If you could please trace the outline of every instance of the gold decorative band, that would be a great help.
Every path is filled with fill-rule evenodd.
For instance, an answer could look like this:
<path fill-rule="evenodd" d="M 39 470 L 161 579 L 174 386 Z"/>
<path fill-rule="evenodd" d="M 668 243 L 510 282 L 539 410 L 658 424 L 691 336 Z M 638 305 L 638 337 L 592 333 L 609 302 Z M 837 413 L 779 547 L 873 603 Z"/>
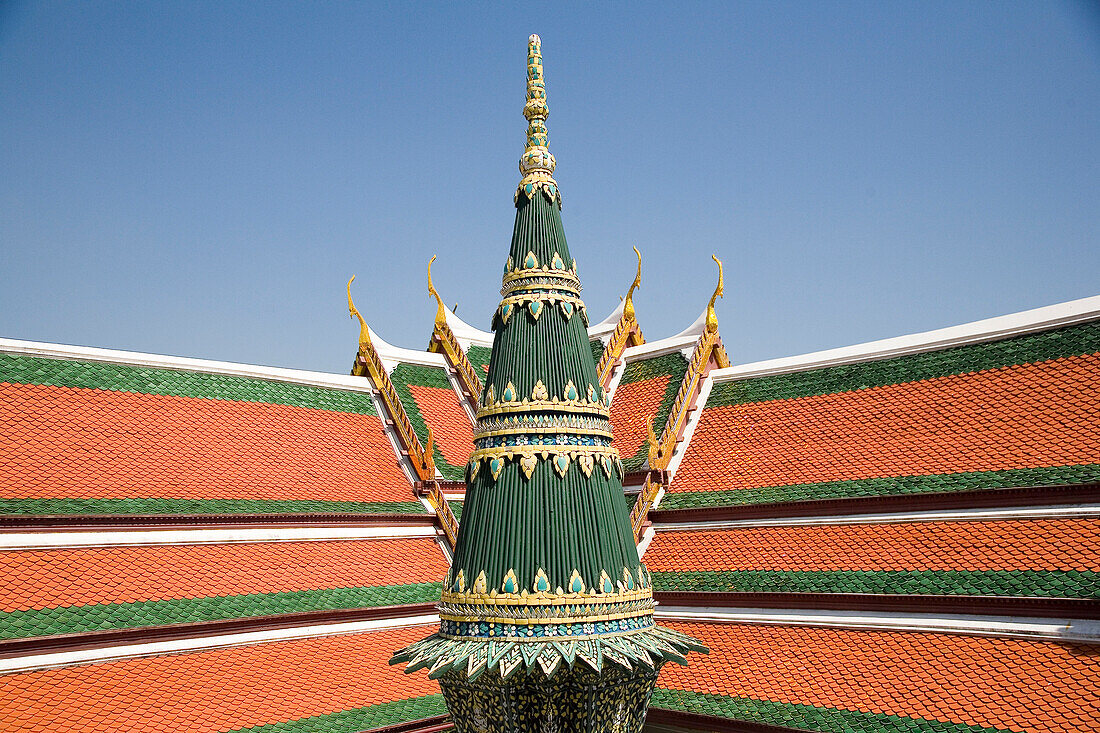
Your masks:
<path fill-rule="evenodd" d="M 480 407 L 476 413 L 476 418 L 480 419 L 492 415 L 541 411 L 549 411 L 595 415 L 608 419 L 610 414 L 609 409 L 600 403 L 583 402 L 579 400 L 562 400 L 554 398 L 550 400 L 522 400 L 514 402 L 497 402 Z"/>
<path fill-rule="evenodd" d="M 613 437 L 609 423 L 606 428 L 593 428 L 550 426 L 533 426 L 527 423 L 516 423 L 503 427 L 495 426 L 487 429 L 479 428 L 474 431 L 474 440 L 489 437 L 509 435 L 523 435 L 528 434 L 547 435 L 562 434 L 595 436 L 609 439 Z"/>
<path fill-rule="evenodd" d="M 597 465 L 604 471 L 605 477 L 610 478 L 613 473 L 621 480 L 624 473 L 617 449 L 608 446 L 564 445 L 532 445 L 528 446 L 504 446 L 480 449 L 472 452 L 467 465 L 467 480 L 471 482 L 484 461 L 494 481 L 498 479 L 507 460 L 516 460 L 527 479 L 532 476 L 539 459 L 550 462 L 554 470 L 559 476 L 564 477 L 572 465 L 576 464 L 586 476 L 590 476 Z"/>

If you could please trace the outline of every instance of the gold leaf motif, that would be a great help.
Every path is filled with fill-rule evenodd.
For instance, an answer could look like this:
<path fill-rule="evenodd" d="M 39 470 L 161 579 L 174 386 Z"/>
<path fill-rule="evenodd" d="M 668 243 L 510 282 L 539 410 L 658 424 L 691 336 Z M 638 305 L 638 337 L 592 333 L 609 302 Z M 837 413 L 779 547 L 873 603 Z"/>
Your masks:
<path fill-rule="evenodd" d="M 589 477 L 591 476 L 594 464 L 594 460 L 591 454 L 582 454 L 576 459 L 579 466 L 584 474 Z"/>
<path fill-rule="evenodd" d="M 474 581 L 473 588 L 473 593 L 485 595 L 488 591 L 485 571 L 481 571 Z"/>
<path fill-rule="evenodd" d="M 569 380 L 566 385 L 563 391 L 563 396 L 566 401 L 571 402 L 577 401 L 579 397 L 578 391 L 572 380 Z"/>
<path fill-rule="evenodd" d="M 537 459 L 535 455 L 531 454 L 525 454 L 520 457 L 519 463 L 522 471 L 526 478 L 530 479 L 537 464 Z"/>
<path fill-rule="evenodd" d="M 545 401 L 548 399 L 549 395 L 547 388 L 541 379 L 538 379 L 532 391 L 532 399 L 536 401 Z"/>
<path fill-rule="evenodd" d="M 566 454 L 559 454 L 555 455 L 552 463 L 555 471 L 557 472 L 560 477 L 564 477 L 569 468 L 570 460 L 569 456 Z"/>

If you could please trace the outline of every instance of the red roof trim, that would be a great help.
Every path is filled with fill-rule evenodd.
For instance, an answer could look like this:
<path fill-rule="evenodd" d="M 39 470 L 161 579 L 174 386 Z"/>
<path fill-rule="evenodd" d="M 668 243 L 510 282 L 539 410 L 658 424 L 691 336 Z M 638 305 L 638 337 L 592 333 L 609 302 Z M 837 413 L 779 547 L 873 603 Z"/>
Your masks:
<path fill-rule="evenodd" d="M 851 593 L 711 592 L 655 591 L 654 598 L 665 607 L 677 606 L 721 608 L 772 608 L 874 611 L 1051 617 L 1082 619 L 1100 619 L 1100 600 L 1063 598 L 980 596 L 855 594 Z"/>
<path fill-rule="evenodd" d="M 849 498 L 778 503 L 651 511 L 648 518 L 655 523 L 693 523 L 765 518 L 837 516 L 853 514 L 871 514 L 915 511 L 1088 503 L 1100 501 L 1100 481 L 1085 484 L 989 489 L 961 492 L 941 492 L 922 494 Z"/>
<path fill-rule="evenodd" d="M 304 612 L 213 621 L 175 624 L 159 626 L 15 639 L 0 640 L 0 659 L 49 652 L 67 652 L 132 644 L 192 639 L 224 634 L 251 632 L 319 625 L 408 617 L 436 612 L 436 605 L 431 603 Z"/>

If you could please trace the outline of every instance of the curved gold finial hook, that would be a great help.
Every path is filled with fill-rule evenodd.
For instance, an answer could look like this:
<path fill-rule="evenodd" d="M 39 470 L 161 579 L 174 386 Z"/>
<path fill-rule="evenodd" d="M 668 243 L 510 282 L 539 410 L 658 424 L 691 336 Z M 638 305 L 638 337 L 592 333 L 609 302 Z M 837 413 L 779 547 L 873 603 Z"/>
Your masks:
<path fill-rule="evenodd" d="M 427 439 L 424 448 L 424 460 L 426 467 L 432 470 L 434 476 L 434 436 L 431 427 L 428 425 L 427 432 Z"/>
<path fill-rule="evenodd" d="M 446 325 L 446 308 L 441 298 L 433 285 L 431 273 L 431 267 L 438 255 L 433 255 L 430 260 L 428 266 L 428 291 L 429 295 L 434 296 L 437 301 L 437 312 L 435 318 L 435 322 L 436 326 L 441 326 Z"/>
<path fill-rule="evenodd" d="M 641 255 L 637 247 L 633 248 L 638 260 L 636 277 L 627 292 L 624 303 L 624 309 L 623 313 L 625 318 L 631 319 L 635 319 L 635 310 L 632 300 L 632 296 L 635 290 L 641 286 Z"/>
<path fill-rule="evenodd" d="M 647 439 L 648 451 L 648 458 L 651 468 L 653 467 L 660 455 L 660 449 L 657 436 L 654 431 L 653 426 L 652 416 L 646 416 Z"/>
<path fill-rule="evenodd" d="M 724 296 L 723 264 L 718 257 L 712 254 L 712 258 L 718 265 L 719 276 L 717 286 L 708 303 L 706 315 L 706 330 L 712 332 L 717 331 L 718 327 L 718 322 L 714 307 L 716 299 Z"/>
<path fill-rule="evenodd" d="M 351 286 L 357 276 L 353 275 L 347 284 L 347 294 L 349 313 L 349 317 L 358 318 L 360 326 L 359 344 L 370 344 L 369 330 L 364 319 L 355 306 L 352 299 L 351 292 Z"/>

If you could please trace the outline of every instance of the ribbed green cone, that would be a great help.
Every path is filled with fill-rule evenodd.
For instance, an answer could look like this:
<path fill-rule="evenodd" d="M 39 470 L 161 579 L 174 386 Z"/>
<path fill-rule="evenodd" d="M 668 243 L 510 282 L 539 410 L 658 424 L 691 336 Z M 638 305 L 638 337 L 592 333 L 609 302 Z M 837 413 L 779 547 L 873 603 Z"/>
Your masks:
<path fill-rule="evenodd" d="M 444 582 L 439 632 L 398 652 L 390 663 L 406 662 L 408 671 L 427 667 L 431 676 L 474 681 L 486 672 L 505 683 L 518 671 L 538 669 L 549 678 L 581 662 L 599 674 L 607 661 L 626 671 L 650 676 L 666 661 L 684 662 L 686 652 L 706 649 L 687 636 L 654 625 L 651 580 L 639 559 L 627 510 L 622 501 L 622 465 L 611 441 L 608 399 L 599 383 L 591 354 L 576 264 L 570 255 L 560 216 L 560 197 L 552 175 L 555 163 L 547 148 L 546 111 L 538 39 L 532 36 L 528 62 L 528 145 L 520 166 L 524 176 L 516 195 L 516 220 L 503 278 L 502 300 L 493 318 L 494 342 L 485 387 L 478 406 L 475 447 L 466 471 L 467 491 L 452 566 Z"/>

